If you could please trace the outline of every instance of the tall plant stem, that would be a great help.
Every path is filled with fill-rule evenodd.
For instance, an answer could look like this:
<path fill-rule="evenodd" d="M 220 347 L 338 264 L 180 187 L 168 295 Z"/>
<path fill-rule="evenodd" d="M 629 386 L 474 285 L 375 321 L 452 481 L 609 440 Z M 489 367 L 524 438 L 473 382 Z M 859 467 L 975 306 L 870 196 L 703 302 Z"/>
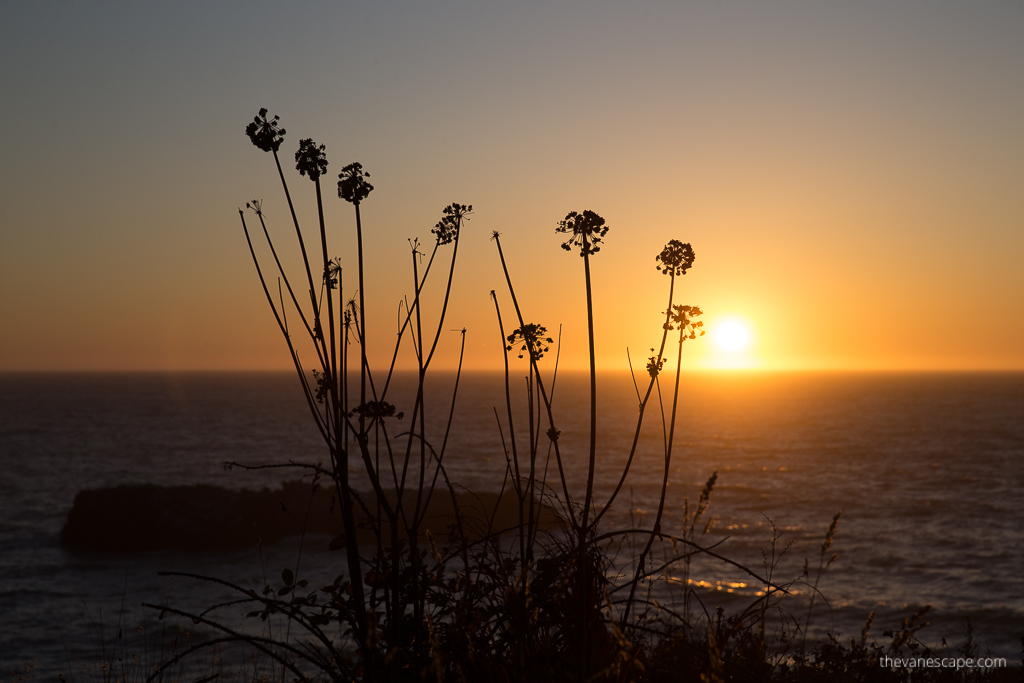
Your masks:
<path fill-rule="evenodd" d="M 527 560 L 527 550 L 524 529 L 524 503 L 526 499 L 523 491 L 515 433 L 511 399 L 509 370 L 508 351 L 506 347 L 506 338 L 499 306 L 497 300 L 496 294 L 492 289 L 491 297 L 494 302 L 501 340 L 504 365 L 504 380 L 507 416 L 508 421 L 514 473 L 513 485 L 518 499 L 518 514 L 520 557 L 524 573 Z M 531 501 L 531 517 L 532 515 L 532 499 Z"/>
<path fill-rule="evenodd" d="M 426 367 L 423 356 L 422 311 L 418 303 L 421 291 L 417 265 L 418 250 L 414 247 L 412 251 L 413 272 L 415 291 L 414 299 L 416 335 L 415 343 L 418 367 L 417 378 L 417 394 L 414 407 L 405 459 L 403 466 L 402 487 L 398 492 L 400 510 L 406 472 L 410 461 L 410 453 L 413 441 L 416 437 L 416 422 L 418 416 L 419 422 L 419 475 L 416 497 L 411 516 L 403 511 L 406 523 L 409 546 L 409 561 L 411 568 L 411 594 L 413 602 L 414 618 L 417 624 L 422 618 L 424 606 L 420 596 L 418 582 L 418 541 L 419 507 L 422 501 L 425 472 L 427 466 L 426 457 L 425 396 L 425 379 Z"/>
<path fill-rule="evenodd" d="M 651 378 L 645 394 L 639 405 L 639 413 L 628 459 L 615 489 L 593 521 L 595 526 L 611 507 L 622 487 L 630 470 L 638 445 L 641 430 L 647 404 L 657 381 L 657 371 Z M 661 342 L 655 361 L 660 367 L 663 357 L 668 334 L 668 326 L 670 322 L 674 292 L 674 286 L 675 272 L 670 272 L 670 286 L 668 298 L 668 304 L 665 311 L 665 320 Z"/>
<path fill-rule="evenodd" d="M 661 534 L 661 526 L 667 495 L 667 488 L 671 465 L 671 461 L 678 404 L 678 398 L 681 374 L 681 360 L 682 348 L 685 338 L 685 327 L 681 325 L 677 356 L 677 362 L 668 438 L 666 443 L 664 472 L 658 510 L 653 527 L 638 562 L 637 568 L 623 614 L 621 622 L 624 626 L 628 619 L 635 596 L 637 586 L 643 574 L 646 559 L 653 545 L 655 538 Z"/>
<path fill-rule="evenodd" d="M 325 441 L 330 444 L 330 440 L 327 430 L 327 426 L 320 415 L 301 365 L 290 335 L 284 322 L 274 302 L 266 283 L 248 231 L 243 212 L 239 210 L 240 219 L 242 223 L 244 232 L 256 270 L 269 305 L 281 332 L 284 338 L 302 387 L 316 425 Z"/>
<path fill-rule="evenodd" d="M 291 214 L 302 256 L 303 261 L 307 275 L 312 306 L 315 319 L 319 317 L 319 306 L 316 299 L 315 290 L 308 257 L 294 207 L 287 184 L 279 159 L 277 151 L 273 149 L 273 155 Z"/>
<path fill-rule="evenodd" d="M 449 410 L 445 431 L 440 450 L 436 454 L 436 466 L 431 484 L 427 491 L 427 497 L 422 507 L 421 514 L 421 520 L 425 515 L 437 483 L 438 476 L 444 473 L 443 461 L 449 439 L 454 418 L 455 406 L 461 379 L 461 373 L 463 368 L 465 347 L 466 328 L 460 331 L 461 339 L 459 361 L 457 367 L 454 387 L 452 393 L 452 399 Z"/>
<path fill-rule="evenodd" d="M 385 400 L 395 369 L 400 348 L 400 343 L 395 343 L 393 354 L 380 394 L 379 400 Z M 419 299 L 416 297 L 411 305 L 406 305 L 406 313 L 402 324 L 398 333 L 398 338 L 399 342 L 404 336 L 407 329 L 411 323 L 413 312 L 417 308 Z M 435 245 L 428 260 L 421 283 L 425 283 L 429 275 L 431 267 L 438 249 L 438 244 Z"/>
<path fill-rule="evenodd" d="M 329 328 L 327 361 L 325 372 L 329 379 L 334 421 L 336 431 L 340 431 L 340 404 L 338 390 L 338 375 L 336 333 L 333 311 L 333 290 L 329 281 L 329 271 L 330 265 L 320 182 L 318 176 L 314 180 L 315 187 L 323 258 L 323 285 L 326 290 L 328 324 Z M 323 338 L 322 322 L 318 327 Z"/>
<path fill-rule="evenodd" d="M 583 251 L 587 305 L 590 372 L 590 428 L 588 473 L 586 485 L 586 492 L 581 525 L 584 530 L 587 528 L 592 501 L 596 461 L 597 400 L 596 366 L 592 292 L 588 242 L 586 235 L 583 234 Z"/>
<path fill-rule="evenodd" d="M 261 208 L 257 208 L 256 213 L 260 221 L 262 229 L 278 269 L 279 275 L 283 281 L 289 293 L 294 306 L 309 336 L 313 337 L 313 330 L 310 326 L 302 309 L 298 302 L 288 277 L 281 263 L 272 239 L 267 228 L 263 213 Z M 322 363 L 322 355 L 319 347 L 315 347 Z"/>
<path fill-rule="evenodd" d="M 545 406 L 549 424 L 549 436 L 554 447 L 566 508 L 571 526 L 576 529 L 578 523 L 572 508 L 562 460 L 558 443 L 558 431 L 555 424 L 551 402 L 546 392 L 537 364 L 535 353 L 532 349 L 529 354 L 530 358 L 531 372 L 536 380 L 538 389 Z M 503 271 L 521 329 L 525 327 L 524 319 L 515 294 L 501 246 L 499 234 L 495 233 L 493 238 L 496 243 Z M 535 466 L 531 462 L 531 469 Z"/>
<path fill-rule="evenodd" d="M 441 332 L 447 309 L 449 302 L 459 245 L 459 239 L 461 231 L 462 217 L 457 219 L 455 231 L 453 252 L 446 289 L 438 326 L 432 345 L 426 360 L 423 366 L 428 366 L 435 352 Z"/>
<path fill-rule="evenodd" d="M 583 640 L 579 676 L 581 682 L 589 680 L 592 643 L 590 637 L 590 616 L 588 606 L 591 567 L 587 555 L 587 536 L 589 529 L 589 516 L 592 503 L 596 462 L 597 396 L 596 367 L 591 275 L 589 260 L 589 242 L 585 233 L 582 236 L 582 253 L 584 262 L 587 309 L 590 372 L 590 428 L 588 470 L 584 503 L 580 526 L 578 530 L 577 587 L 580 615 L 582 623 L 581 635 Z"/>
<path fill-rule="evenodd" d="M 354 202 L 356 221 L 357 237 L 358 282 L 360 315 L 363 324 L 357 327 L 359 336 L 361 360 L 360 365 L 360 406 L 365 406 L 366 400 L 366 373 L 367 369 L 366 346 L 366 329 L 367 323 L 366 319 L 363 244 L 361 225 L 360 202 Z M 361 411 L 359 421 L 359 432 L 365 437 L 365 414 Z"/>
<path fill-rule="evenodd" d="M 329 330 L 329 359 L 324 370 L 325 379 L 329 384 L 331 413 L 333 424 L 333 442 L 330 446 L 336 491 L 341 505 L 343 526 L 345 530 L 346 558 L 355 604 L 359 606 L 355 611 L 356 623 L 356 636 L 365 656 L 369 655 L 365 610 L 365 600 L 352 494 L 349 479 L 349 459 L 346 444 L 347 418 L 344 412 L 341 390 L 344 381 L 339 375 L 336 332 L 333 299 L 333 290 L 330 284 L 330 263 L 323 209 L 321 186 L 318 177 L 314 178 L 322 249 L 324 286 L 326 290 L 328 324 Z M 323 338 L 323 327 L 319 311 L 316 311 L 317 329 Z M 338 275 L 339 307 L 340 313 L 341 275 L 339 271 Z"/>

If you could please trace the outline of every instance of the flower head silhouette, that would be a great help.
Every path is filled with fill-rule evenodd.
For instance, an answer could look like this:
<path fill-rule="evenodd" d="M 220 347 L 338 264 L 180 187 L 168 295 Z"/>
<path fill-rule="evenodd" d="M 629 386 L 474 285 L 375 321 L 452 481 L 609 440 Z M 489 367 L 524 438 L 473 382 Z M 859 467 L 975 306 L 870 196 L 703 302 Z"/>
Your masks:
<path fill-rule="evenodd" d="M 295 152 L 296 168 L 302 176 L 308 175 L 311 180 L 317 180 L 320 176 L 325 174 L 328 164 L 325 153 L 325 145 L 317 145 L 312 139 L 308 138 L 300 141 L 299 149 Z"/>
<path fill-rule="evenodd" d="M 462 205 L 455 203 L 443 208 L 443 217 L 431 231 L 435 236 L 439 245 L 445 245 L 451 243 L 457 236 L 462 220 L 469 220 L 465 217 L 472 212 L 472 205 Z"/>
<path fill-rule="evenodd" d="M 341 259 L 339 257 L 329 261 L 324 270 L 324 281 L 326 286 L 332 290 L 337 288 L 341 270 Z"/>
<path fill-rule="evenodd" d="M 260 200 L 254 199 L 246 203 L 246 207 L 254 212 L 258 216 L 263 216 L 262 205 L 262 201 Z"/>
<path fill-rule="evenodd" d="M 372 400 L 355 407 L 350 413 L 350 418 L 358 414 L 369 419 L 374 419 L 381 420 L 386 417 L 396 417 L 401 420 L 405 414 L 401 412 L 396 413 L 396 406 L 385 401 L 376 400 Z"/>
<path fill-rule="evenodd" d="M 368 196 L 375 187 L 365 180 L 371 175 L 363 171 L 360 163 L 354 162 L 344 167 L 339 175 L 338 186 L 338 197 L 357 205 Z"/>
<path fill-rule="evenodd" d="M 695 259 L 694 251 L 689 243 L 682 243 L 677 240 L 670 240 L 660 254 L 655 257 L 659 265 L 655 268 L 667 275 L 684 275 L 692 265 Z"/>
<path fill-rule="evenodd" d="M 668 330 L 679 329 L 682 333 L 682 339 L 694 339 L 698 336 L 702 336 L 706 333 L 701 329 L 703 326 L 703 321 L 695 321 L 692 319 L 703 314 L 702 310 L 698 306 L 680 305 L 673 305 L 671 311 L 667 312 L 670 316 L 670 320 L 664 324 L 664 329 Z"/>
<path fill-rule="evenodd" d="M 570 234 L 569 239 L 561 245 L 564 250 L 571 251 L 573 246 L 580 246 L 580 256 L 585 256 L 595 254 L 600 250 L 600 244 L 609 227 L 605 225 L 605 219 L 594 212 L 586 209 L 582 214 L 574 211 L 569 213 L 564 220 L 559 222 L 556 232 Z"/>
<path fill-rule="evenodd" d="M 245 132 L 255 146 L 265 152 L 277 152 L 283 140 L 286 130 L 278 127 L 279 117 L 275 116 L 271 119 L 267 118 L 268 109 L 262 107 L 252 122 L 247 125 Z"/>
<path fill-rule="evenodd" d="M 330 376 L 313 368 L 312 372 L 314 376 L 317 388 L 315 397 L 318 403 L 323 404 L 325 399 L 329 396 L 331 389 L 331 385 Z"/>
<path fill-rule="evenodd" d="M 646 368 L 649 374 L 652 378 L 656 378 L 663 368 L 666 360 L 665 358 L 654 355 L 649 357 Z M 652 354 L 656 350 L 651 347 Z"/>
<path fill-rule="evenodd" d="M 553 343 L 553 338 L 543 336 L 548 332 L 544 326 L 533 324 L 525 324 L 506 337 L 509 344 L 505 349 L 510 352 L 516 344 L 522 343 L 518 357 L 523 358 L 525 353 L 529 353 L 533 360 L 540 360 L 549 349 L 548 345 Z"/>

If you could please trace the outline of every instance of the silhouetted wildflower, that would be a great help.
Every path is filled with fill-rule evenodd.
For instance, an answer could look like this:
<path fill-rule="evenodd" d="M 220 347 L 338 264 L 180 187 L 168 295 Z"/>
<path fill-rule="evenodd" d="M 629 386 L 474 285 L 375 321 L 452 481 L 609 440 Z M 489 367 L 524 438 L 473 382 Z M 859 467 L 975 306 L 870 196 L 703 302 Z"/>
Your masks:
<path fill-rule="evenodd" d="M 665 358 L 659 358 L 655 355 L 652 355 L 649 359 L 646 367 L 649 374 L 654 379 L 661 371 L 665 363 Z M 651 352 L 655 351 L 652 347 Z"/>
<path fill-rule="evenodd" d="M 325 266 L 324 279 L 326 286 L 330 289 L 336 289 L 338 284 L 338 280 L 341 269 L 340 258 L 333 259 Z"/>
<path fill-rule="evenodd" d="M 247 125 L 245 132 L 255 146 L 265 152 L 277 152 L 283 140 L 286 130 L 278 127 L 279 116 L 275 116 L 271 119 L 267 118 L 268 109 L 261 108 L 258 114 L 251 123 Z"/>
<path fill-rule="evenodd" d="M 246 203 L 246 207 L 254 211 L 257 216 L 263 216 L 262 207 L 262 201 L 254 199 Z"/>
<path fill-rule="evenodd" d="M 668 330 L 679 329 L 683 331 L 683 338 L 695 339 L 698 336 L 702 336 L 706 333 L 701 329 L 703 326 L 703 321 L 694 321 L 692 318 L 702 315 L 702 310 L 697 306 L 681 305 L 674 305 L 670 314 L 670 321 L 664 324 L 664 329 Z"/>
<path fill-rule="evenodd" d="M 564 220 L 559 222 L 556 232 L 566 233 L 570 235 L 569 239 L 561 245 L 564 250 L 571 251 L 573 246 L 580 246 L 580 256 L 596 254 L 599 250 L 602 239 L 609 229 L 605 224 L 605 220 L 593 211 L 587 210 L 581 214 L 574 211 L 569 213 Z"/>
<path fill-rule="evenodd" d="M 317 402 L 322 404 L 330 391 L 330 380 L 328 375 L 324 373 L 320 373 L 316 369 L 312 370 L 317 385 L 316 398 Z"/>
<path fill-rule="evenodd" d="M 396 413 L 396 407 L 385 401 L 367 401 L 367 402 L 353 409 L 350 414 L 350 418 L 358 414 L 369 419 L 381 419 L 394 416 L 401 420 L 405 414 L 401 412 Z"/>
<path fill-rule="evenodd" d="M 443 217 L 431 231 L 435 236 L 439 245 L 445 245 L 451 243 L 457 236 L 461 222 L 468 214 L 472 213 L 472 205 L 462 205 L 454 203 L 443 209 Z"/>
<path fill-rule="evenodd" d="M 338 197 L 357 205 L 368 196 L 373 189 L 373 185 L 365 181 L 371 174 L 363 172 L 361 163 L 355 162 L 344 167 L 339 175 L 338 188 Z"/>
<path fill-rule="evenodd" d="M 314 181 L 326 173 L 328 162 L 326 158 L 324 145 L 317 145 L 311 138 L 307 138 L 300 141 L 299 149 L 295 152 L 296 168 L 303 177 L 308 174 L 309 178 Z"/>
<path fill-rule="evenodd" d="M 667 275 L 684 275 L 692 265 L 695 259 L 694 251 L 689 243 L 682 243 L 677 240 L 670 240 L 655 260 L 659 263 L 657 269 Z"/>
<path fill-rule="evenodd" d="M 523 358 L 525 353 L 529 353 L 534 360 L 540 360 L 549 349 L 548 345 L 554 342 L 551 337 L 544 337 L 547 331 L 545 327 L 534 324 L 526 324 L 522 327 L 518 328 L 506 338 L 509 344 L 505 349 L 510 352 L 517 343 L 522 343 L 518 357 Z"/>

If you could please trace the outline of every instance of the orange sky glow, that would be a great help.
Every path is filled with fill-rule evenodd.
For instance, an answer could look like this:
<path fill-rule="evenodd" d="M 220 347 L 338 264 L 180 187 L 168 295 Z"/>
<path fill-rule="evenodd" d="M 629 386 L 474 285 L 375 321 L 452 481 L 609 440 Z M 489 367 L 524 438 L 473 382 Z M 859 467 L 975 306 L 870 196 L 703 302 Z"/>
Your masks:
<path fill-rule="evenodd" d="M 289 267 L 299 268 L 287 207 L 271 157 L 254 149 L 242 131 L 261 106 L 280 116 L 287 134 L 281 155 L 308 243 L 318 241 L 314 188 L 289 163 L 300 138 L 311 137 L 328 148 L 325 215 L 332 254 L 341 258 L 348 297 L 355 293 L 355 232 L 351 206 L 337 199 L 332 182 L 345 164 L 360 160 L 377 188 L 364 204 L 370 354 L 378 364 L 390 358 L 402 297 L 412 293 L 410 237 L 427 244 L 444 206 L 455 201 L 475 206 L 464 232 L 437 367 L 455 367 L 459 328 L 467 328 L 465 367 L 472 371 L 501 367 L 501 342 L 489 292 L 495 289 L 509 328 L 513 313 L 491 232 L 498 230 L 525 317 L 561 335 L 561 367 L 578 370 L 588 363 L 582 258 L 562 250 L 555 226 L 570 211 L 594 210 L 611 226 L 593 265 L 598 367 L 641 369 L 660 337 L 669 279 L 655 269 L 655 257 L 671 238 L 693 244 L 697 261 L 677 282 L 676 303 L 700 305 L 708 336 L 683 344 L 683 366 L 699 370 L 1024 370 L 1024 141 L 1019 124 L 1024 118 L 1024 8 L 1018 3 L 943 4 L 807 3 L 533 3 L 485 8 L 457 3 L 315 6 L 256 11 L 193 4 L 56 12 L 37 6 L 16 7 L 0 31 L 5 70 L 0 76 L 9 136 L 0 165 L 0 371 L 285 369 L 290 363 L 255 275 L 236 211 L 258 197 Z M 745 347 L 731 352 L 715 342 L 714 330 L 727 320 L 740 321 L 750 334 Z M 425 294 L 427 319 L 436 316 L 450 249 Z"/>

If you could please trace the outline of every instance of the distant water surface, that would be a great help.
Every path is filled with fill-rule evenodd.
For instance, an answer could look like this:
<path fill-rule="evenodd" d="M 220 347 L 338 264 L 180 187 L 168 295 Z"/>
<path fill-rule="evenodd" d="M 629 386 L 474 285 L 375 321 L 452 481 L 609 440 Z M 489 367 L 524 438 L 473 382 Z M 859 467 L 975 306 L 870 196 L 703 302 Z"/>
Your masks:
<path fill-rule="evenodd" d="M 806 557 L 815 568 L 823 534 L 835 512 L 842 510 L 834 548 L 840 555 L 818 586 L 829 603 L 815 608 L 814 628 L 857 637 L 868 613 L 876 611 L 873 634 L 898 626 L 901 619 L 930 603 L 929 627 L 919 634 L 926 642 L 961 641 L 968 620 L 984 649 L 1016 661 L 1024 625 L 1024 374 L 736 374 L 695 374 L 684 378 L 671 476 L 667 530 L 680 523 L 684 495 L 694 500 L 712 472 L 719 472 L 709 511 L 717 520 L 708 538 L 724 555 L 760 570 L 772 537 L 771 524 L 783 532 L 776 550 L 786 550 L 775 576 L 796 578 Z M 223 462 L 322 461 L 327 455 L 293 376 L 285 373 L 189 374 L 0 374 L 0 666 L 6 672 L 36 658 L 36 677 L 48 676 L 99 650 L 99 622 L 115 624 L 122 609 L 134 625 L 145 616 L 139 603 L 166 601 L 198 608 L 222 596 L 181 581 L 157 577 L 156 570 L 174 569 L 213 574 L 255 586 L 294 560 L 297 538 L 257 552 L 104 554 L 72 553 L 59 546 L 59 533 L 78 490 L 129 483 L 214 484 L 231 488 L 270 488 L 289 476 L 276 471 L 224 471 Z M 503 484 L 505 460 L 493 408 L 497 406 L 508 441 L 501 376 L 483 373 L 463 376 L 446 461 L 451 479 L 472 490 L 498 490 Z M 637 417 L 637 398 L 628 375 L 601 376 L 598 500 L 612 492 Z M 606 523 L 617 529 L 656 509 L 663 459 L 659 412 L 653 403 L 633 472 Z M 571 489 L 579 492 L 585 475 L 589 408 L 586 376 L 567 374 L 559 376 L 554 397 Z M 757 587 L 720 563 L 697 561 L 691 576 L 732 605 L 748 603 Z M 328 581 L 342 569 L 340 555 L 326 552 L 323 538 L 307 540 L 303 563 L 309 577 Z M 426 395 L 434 438 L 440 442 L 454 375 L 441 375 Z M 410 377 L 402 376 L 389 398 L 401 410 L 410 411 Z M 517 430 L 526 424 L 519 406 Z"/>

